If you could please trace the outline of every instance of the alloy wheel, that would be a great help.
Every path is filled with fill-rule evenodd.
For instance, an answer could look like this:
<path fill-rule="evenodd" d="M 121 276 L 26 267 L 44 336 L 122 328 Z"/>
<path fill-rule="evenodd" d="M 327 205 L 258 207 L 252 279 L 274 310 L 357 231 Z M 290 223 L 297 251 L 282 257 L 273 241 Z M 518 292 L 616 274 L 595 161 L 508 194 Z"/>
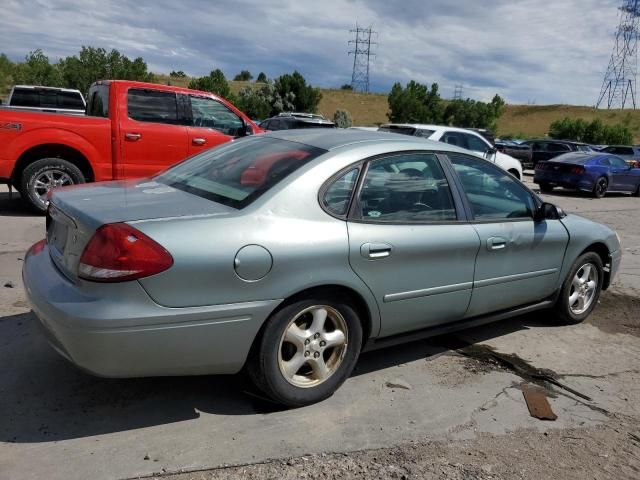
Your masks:
<path fill-rule="evenodd" d="M 47 195 L 50 190 L 60 187 L 74 184 L 72 177 L 65 171 L 58 169 L 49 169 L 44 171 L 43 171 L 36 176 L 33 182 L 33 190 L 42 203 L 46 204 L 47 200 Z"/>
<path fill-rule="evenodd" d="M 574 315 L 581 315 L 590 308 L 594 300 L 598 285 L 598 271 L 595 265 L 588 263 L 579 268 L 573 279 L 568 300 L 569 308 Z"/>

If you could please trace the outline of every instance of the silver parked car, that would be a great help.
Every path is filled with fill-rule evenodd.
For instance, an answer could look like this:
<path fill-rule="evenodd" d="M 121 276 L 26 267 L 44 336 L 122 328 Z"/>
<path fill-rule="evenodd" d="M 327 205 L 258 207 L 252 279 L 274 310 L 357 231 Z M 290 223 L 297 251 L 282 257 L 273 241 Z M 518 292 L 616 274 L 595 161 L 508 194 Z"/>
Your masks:
<path fill-rule="evenodd" d="M 23 275 L 28 297 L 53 347 L 78 367 L 99 376 L 118 377 L 238 373 L 244 367 L 259 389 L 276 401 L 292 407 L 309 404 L 329 397 L 349 376 L 361 351 L 501 319 L 540 309 L 552 309 L 560 322 L 575 323 L 584 320 L 596 306 L 601 290 L 609 287 L 622 257 L 617 234 L 608 228 L 545 203 L 512 176 L 491 163 L 451 145 L 416 138 L 354 130 L 297 130 L 248 137 L 202 153 L 151 179 L 59 189 L 52 194 L 47 221 L 47 238 L 31 248 L 24 262 Z"/>

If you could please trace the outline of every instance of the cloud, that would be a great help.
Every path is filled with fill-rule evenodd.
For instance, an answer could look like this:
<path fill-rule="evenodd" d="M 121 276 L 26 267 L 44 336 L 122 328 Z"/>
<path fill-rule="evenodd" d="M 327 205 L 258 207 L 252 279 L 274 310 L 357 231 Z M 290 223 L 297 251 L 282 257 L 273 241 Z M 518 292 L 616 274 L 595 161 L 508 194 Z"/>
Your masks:
<path fill-rule="evenodd" d="M 194 75 L 204 75 L 214 68 L 222 68 L 229 77 L 246 68 L 256 74 L 261 71 L 272 77 L 297 69 L 315 85 L 332 88 L 350 82 L 353 58 L 347 55 L 349 31 L 355 24 L 372 25 L 378 32 L 375 58 L 371 67 L 371 82 L 373 90 L 388 91 L 394 82 L 414 79 L 424 83 L 439 82 L 443 95 L 450 96 L 456 84 L 463 84 L 467 96 L 487 100 L 497 92 L 511 102 L 594 104 L 598 94 L 613 44 L 613 35 L 618 19 L 618 0 L 560 0 L 553 2 L 526 0 L 495 0 L 490 2 L 435 0 L 374 0 L 272 1 L 242 0 L 210 2 L 155 0 L 45 0 L 27 1 L 5 0 L 0 21 L 0 50 L 14 59 L 21 59 L 28 51 L 41 48 L 53 59 L 77 53 L 82 45 L 116 48 L 130 57 L 142 56 L 153 71 L 183 70 Z"/>

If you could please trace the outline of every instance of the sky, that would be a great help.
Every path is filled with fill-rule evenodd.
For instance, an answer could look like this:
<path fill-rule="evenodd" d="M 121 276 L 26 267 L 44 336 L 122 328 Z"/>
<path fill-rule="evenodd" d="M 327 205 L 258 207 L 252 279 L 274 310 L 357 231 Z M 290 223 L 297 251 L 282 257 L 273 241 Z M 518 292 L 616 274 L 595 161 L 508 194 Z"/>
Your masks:
<path fill-rule="evenodd" d="M 592 105 L 596 102 L 612 49 L 621 0 L 456 0 L 179 0 L 2 0 L 0 19 L 0 51 L 14 60 L 21 60 L 30 51 L 40 48 L 53 60 L 77 53 L 83 45 L 118 50 L 131 58 L 143 56 L 151 71 L 162 73 L 181 69 L 191 75 L 204 75 L 215 68 L 221 68 L 229 79 L 245 68 L 256 76 L 261 70 L 271 78 L 298 69 L 313 86 L 335 88 L 351 81 L 353 58 L 347 54 L 354 25 L 371 26 L 378 32 L 370 73 L 371 91 L 388 92 L 394 82 L 439 83 L 442 97 L 451 98 L 456 84 L 463 85 L 463 96 L 488 101 L 496 92 L 510 103 L 567 104 Z"/>

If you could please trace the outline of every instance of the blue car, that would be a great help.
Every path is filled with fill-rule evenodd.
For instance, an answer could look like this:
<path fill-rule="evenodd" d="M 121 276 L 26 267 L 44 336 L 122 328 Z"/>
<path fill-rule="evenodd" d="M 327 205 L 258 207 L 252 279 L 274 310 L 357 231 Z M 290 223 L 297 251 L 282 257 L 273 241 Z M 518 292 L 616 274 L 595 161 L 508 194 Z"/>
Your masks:
<path fill-rule="evenodd" d="M 620 157 L 600 152 L 587 153 L 583 152 L 574 152 L 559 156 L 551 161 L 542 162 L 537 164 L 535 169 L 534 182 L 539 185 L 542 192 L 551 192 L 554 187 L 558 187 L 591 192 L 594 197 L 601 198 L 608 192 L 628 192 L 635 196 L 640 195 L 640 168 L 634 168 L 628 164 Z"/>

